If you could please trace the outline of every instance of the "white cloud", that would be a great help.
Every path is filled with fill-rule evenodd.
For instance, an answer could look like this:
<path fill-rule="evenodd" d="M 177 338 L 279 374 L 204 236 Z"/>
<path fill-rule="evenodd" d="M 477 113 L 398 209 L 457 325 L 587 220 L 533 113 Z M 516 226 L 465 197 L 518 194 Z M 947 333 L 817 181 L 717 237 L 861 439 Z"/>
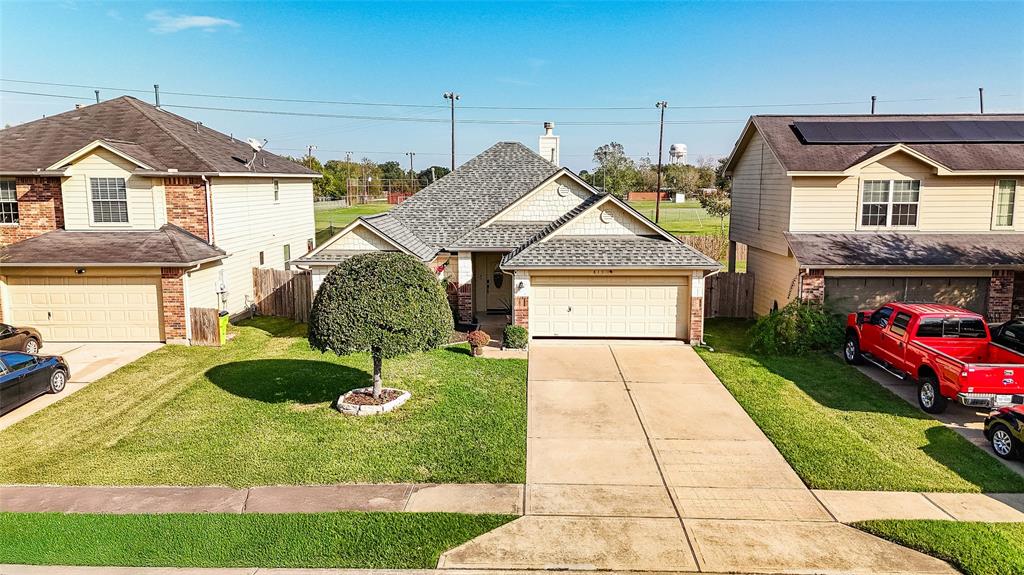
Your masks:
<path fill-rule="evenodd" d="M 238 22 L 228 19 L 209 16 L 177 14 L 173 15 L 164 10 L 155 10 L 146 15 L 146 19 L 155 24 L 149 31 L 160 34 L 174 33 L 185 30 L 197 28 L 210 32 L 222 27 L 237 28 L 241 26 Z"/>

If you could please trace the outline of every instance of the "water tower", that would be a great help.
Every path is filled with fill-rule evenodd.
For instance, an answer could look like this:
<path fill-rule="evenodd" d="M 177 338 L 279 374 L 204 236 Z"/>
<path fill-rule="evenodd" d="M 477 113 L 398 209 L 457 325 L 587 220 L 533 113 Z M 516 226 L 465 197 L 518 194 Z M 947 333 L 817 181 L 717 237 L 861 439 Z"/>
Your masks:
<path fill-rule="evenodd" d="M 670 156 L 670 164 L 687 164 L 687 145 L 680 143 L 675 143 L 670 146 L 669 154 Z"/>

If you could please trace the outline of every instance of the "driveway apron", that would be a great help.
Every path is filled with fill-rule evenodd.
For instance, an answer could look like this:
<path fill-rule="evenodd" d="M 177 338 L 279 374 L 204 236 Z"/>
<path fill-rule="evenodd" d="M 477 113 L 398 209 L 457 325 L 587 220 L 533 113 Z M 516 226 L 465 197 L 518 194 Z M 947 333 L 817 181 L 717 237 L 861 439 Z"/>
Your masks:
<path fill-rule="evenodd" d="M 956 573 L 948 564 L 882 540 L 836 522 L 700 358 L 686 345 L 673 342 L 602 341 L 533 341 L 529 352 L 527 476 L 525 516 L 443 554 L 439 568 L 573 569 L 771 573 Z"/>

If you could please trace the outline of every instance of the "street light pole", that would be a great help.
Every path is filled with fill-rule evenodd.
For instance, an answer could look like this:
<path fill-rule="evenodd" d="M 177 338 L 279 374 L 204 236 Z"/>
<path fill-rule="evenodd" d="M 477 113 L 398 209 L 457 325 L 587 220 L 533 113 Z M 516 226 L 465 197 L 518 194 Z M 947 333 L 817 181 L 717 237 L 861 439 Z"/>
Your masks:
<path fill-rule="evenodd" d="M 453 92 L 445 92 L 443 95 L 444 98 L 450 100 L 451 108 L 451 170 L 454 171 L 456 167 L 455 150 L 455 102 L 460 99 L 460 94 Z"/>
<path fill-rule="evenodd" d="M 658 151 L 657 184 L 656 199 L 655 223 L 658 223 L 660 216 L 660 204 L 662 184 L 662 155 L 663 143 L 664 121 L 665 110 L 668 106 L 667 101 L 658 101 L 655 106 L 660 110 L 659 144 Z"/>

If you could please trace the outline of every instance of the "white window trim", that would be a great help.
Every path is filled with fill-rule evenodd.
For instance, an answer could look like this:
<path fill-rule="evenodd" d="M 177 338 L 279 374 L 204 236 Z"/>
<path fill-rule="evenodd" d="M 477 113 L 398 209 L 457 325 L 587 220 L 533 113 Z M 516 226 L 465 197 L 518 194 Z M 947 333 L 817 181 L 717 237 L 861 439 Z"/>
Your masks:
<path fill-rule="evenodd" d="M 20 205 L 17 198 L 17 188 L 16 179 L 12 178 L 2 178 L 2 181 L 9 181 L 15 183 L 15 204 L 18 209 L 19 214 L 19 219 L 17 222 L 9 223 L 0 222 L 0 227 L 4 227 L 13 228 L 20 226 Z"/>
<path fill-rule="evenodd" d="M 916 230 L 920 228 L 922 213 L 922 197 L 924 193 L 923 181 L 915 178 L 860 178 L 858 184 L 857 193 L 858 197 L 855 229 L 872 231 L 879 230 Z M 885 225 L 863 225 L 864 189 L 864 184 L 869 181 L 889 181 L 889 187 Z M 905 181 L 918 182 L 917 220 L 915 225 L 892 225 L 894 203 L 899 204 L 910 203 L 908 202 L 893 202 L 895 183 Z M 871 204 L 880 202 L 867 202 Z"/>
<path fill-rule="evenodd" d="M 992 211 L 992 219 L 991 224 L 993 230 L 1011 230 L 1015 229 L 1018 221 L 1020 212 L 1017 208 L 1020 203 L 1020 196 L 1021 180 L 1014 178 L 997 178 L 994 185 Z M 1004 181 L 1011 181 L 1015 182 L 1014 198 L 1011 205 L 1012 209 L 1011 223 L 1008 225 L 1001 225 L 997 223 L 998 213 L 998 205 L 1000 189 L 1000 183 Z"/>
<path fill-rule="evenodd" d="M 88 207 L 89 227 L 117 228 L 132 227 L 131 223 L 133 219 L 129 199 L 129 194 L 130 190 L 128 177 L 121 177 L 125 182 L 125 198 L 127 222 L 98 222 L 95 220 L 94 207 L 94 201 L 92 195 L 91 179 L 108 178 L 119 178 L 116 176 L 98 176 L 94 177 L 87 174 L 85 176 L 85 188 Z"/>
<path fill-rule="evenodd" d="M 272 180 L 272 185 L 273 201 L 276 205 L 280 203 L 280 181 L 276 178 Z"/>

